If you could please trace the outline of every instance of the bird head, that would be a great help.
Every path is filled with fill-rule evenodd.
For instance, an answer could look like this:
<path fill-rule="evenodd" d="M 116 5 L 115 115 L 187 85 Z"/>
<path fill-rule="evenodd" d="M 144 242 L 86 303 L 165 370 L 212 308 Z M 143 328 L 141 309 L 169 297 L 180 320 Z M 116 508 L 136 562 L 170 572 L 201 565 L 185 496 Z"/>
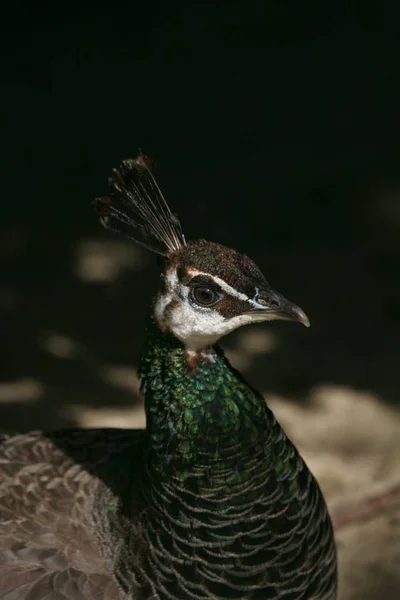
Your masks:
<path fill-rule="evenodd" d="M 204 240 L 186 242 L 179 220 L 170 210 L 153 176 L 148 158 L 140 154 L 136 159 L 123 161 L 119 168 L 114 170 L 109 182 L 109 196 L 95 199 L 95 205 L 103 224 L 107 228 L 127 235 L 140 245 L 165 257 L 165 266 L 162 276 L 162 282 L 154 303 L 154 319 L 162 331 L 171 333 L 182 342 L 188 351 L 198 352 L 215 344 L 219 338 L 244 325 L 271 320 L 284 320 L 297 321 L 309 327 L 309 320 L 301 309 L 272 288 L 256 264 L 246 256 L 230 248 Z"/>

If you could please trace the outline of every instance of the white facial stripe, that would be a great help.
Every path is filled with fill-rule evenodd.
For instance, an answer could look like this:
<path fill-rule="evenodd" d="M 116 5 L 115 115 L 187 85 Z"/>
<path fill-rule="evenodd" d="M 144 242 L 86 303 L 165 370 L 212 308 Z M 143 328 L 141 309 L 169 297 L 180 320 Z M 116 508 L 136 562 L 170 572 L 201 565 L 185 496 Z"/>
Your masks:
<path fill-rule="evenodd" d="M 202 272 L 196 269 L 188 269 L 188 273 L 193 276 L 200 275 L 206 276 L 210 278 L 226 293 L 242 301 L 248 302 L 254 306 L 258 306 L 262 308 L 266 308 L 263 306 L 258 304 L 255 299 L 258 295 L 259 291 L 259 288 L 255 288 L 255 294 L 253 298 L 250 298 L 243 293 L 236 290 L 219 277 Z"/>

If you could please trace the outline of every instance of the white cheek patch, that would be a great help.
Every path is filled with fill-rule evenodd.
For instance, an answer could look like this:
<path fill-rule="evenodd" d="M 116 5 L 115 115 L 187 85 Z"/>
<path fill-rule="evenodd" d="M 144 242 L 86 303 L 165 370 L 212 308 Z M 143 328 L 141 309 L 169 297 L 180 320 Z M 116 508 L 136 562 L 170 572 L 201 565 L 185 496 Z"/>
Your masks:
<path fill-rule="evenodd" d="M 245 314 L 238 315 L 226 320 L 216 309 L 195 306 L 188 300 L 189 288 L 179 281 L 176 270 L 167 272 L 165 280 L 165 292 L 159 294 L 155 306 L 155 317 L 162 331 L 169 331 L 183 343 L 188 351 L 197 352 L 202 349 L 212 346 L 223 336 L 237 328 L 260 320 L 265 320 L 265 316 Z M 250 305 L 263 307 L 257 303 L 256 298 L 260 290 L 256 288 L 254 298 L 250 299 L 244 294 L 236 290 L 219 277 L 203 273 L 192 268 L 187 273 L 192 276 L 199 275 L 207 275 L 227 294 L 242 301 L 247 301 Z"/>
<path fill-rule="evenodd" d="M 198 310 L 191 305 L 188 301 L 182 301 L 177 304 L 170 313 L 169 326 L 171 332 L 185 344 L 186 348 L 196 351 L 207 346 L 212 346 L 223 335 L 224 325 L 224 318 L 216 311 L 206 310 Z"/>

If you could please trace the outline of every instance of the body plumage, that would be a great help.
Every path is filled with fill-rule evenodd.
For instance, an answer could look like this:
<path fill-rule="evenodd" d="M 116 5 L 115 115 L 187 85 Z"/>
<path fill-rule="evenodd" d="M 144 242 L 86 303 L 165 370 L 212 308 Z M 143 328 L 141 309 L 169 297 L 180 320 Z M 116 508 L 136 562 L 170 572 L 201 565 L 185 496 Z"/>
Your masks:
<path fill-rule="evenodd" d="M 7 600 L 42 600 L 181 599 L 212 600 L 232 598 L 251 600 L 333 600 L 336 596 L 336 556 L 331 522 L 317 482 L 259 394 L 235 371 L 214 343 L 226 331 L 256 319 L 285 318 L 309 323 L 303 312 L 269 287 L 261 272 L 247 257 L 218 245 L 203 241 L 185 244 L 175 217 L 169 220 L 175 246 L 168 249 L 160 290 L 156 297 L 139 370 L 145 402 L 147 426 L 145 431 L 114 430 L 70 431 L 5 437 L 0 447 L 0 598 Z M 128 174 L 141 189 L 143 172 L 130 162 L 130 172 L 117 176 L 122 192 L 126 191 Z"/>

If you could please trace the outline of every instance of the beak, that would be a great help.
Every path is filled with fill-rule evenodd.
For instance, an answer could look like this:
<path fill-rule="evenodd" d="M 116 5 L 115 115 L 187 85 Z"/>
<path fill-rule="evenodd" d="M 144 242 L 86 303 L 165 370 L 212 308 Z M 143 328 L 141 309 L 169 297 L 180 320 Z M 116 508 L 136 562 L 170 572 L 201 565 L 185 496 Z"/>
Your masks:
<path fill-rule="evenodd" d="M 301 308 L 288 300 L 278 292 L 270 288 L 265 288 L 260 290 L 258 295 L 254 302 L 254 304 L 248 314 L 260 317 L 260 320 L 282 320 L 293 321 L 301 323 L 306 327 L 310 327 L 310 322 L 307 316 Z"/>

